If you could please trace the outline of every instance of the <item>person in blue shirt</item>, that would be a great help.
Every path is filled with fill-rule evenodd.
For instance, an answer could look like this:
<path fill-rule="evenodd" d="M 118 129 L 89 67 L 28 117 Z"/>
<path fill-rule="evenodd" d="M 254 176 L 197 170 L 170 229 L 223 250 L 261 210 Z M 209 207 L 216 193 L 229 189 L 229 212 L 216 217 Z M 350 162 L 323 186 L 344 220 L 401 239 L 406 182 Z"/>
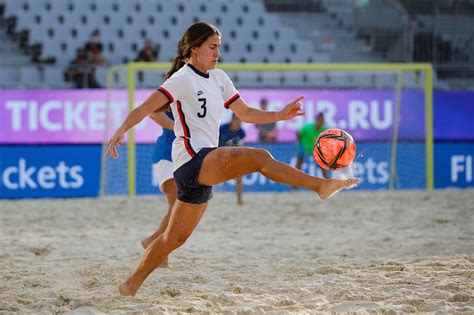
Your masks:
<path fill-rule="evenodd" d="M 241 127 L 241 120 L 233 113 L 230 123 L 221 125 L 219 132 L 219 147 L 226 146 L 241 146 L 246 135 L 244 130 Z M 238 205 L 242 205 L 243 201 L 242 200 L 242 176 L 235 178 L 237 198 Z"/>
<path fill-rule="evenodd" d="M 175 138 L 175 135 L 173 131 L 174 121 L 173 115 L 171 111 L 159 112 L 151 114 L 150 117 L 157 123 L 163 127 L 163 132 L 157 139 L 153 147 L 152 158 L 152 178 L 153 186 L 158 186 L 160 190 L 165 194 L 168 202 L 168 212 L 162 220 L 159 227 L 153 234 L 141 241 L 142 246 L 146 249 L 149 245 L 165 231 L 168 225 L 172 208 L 177 198 L 177 187 L 176 182 L 173 176 L 173 169 L 171 153 L 172 148 L 172 144 Z M 168 268 L 168 257 L 166 257 L 158 267 L 164 268 Z"/>

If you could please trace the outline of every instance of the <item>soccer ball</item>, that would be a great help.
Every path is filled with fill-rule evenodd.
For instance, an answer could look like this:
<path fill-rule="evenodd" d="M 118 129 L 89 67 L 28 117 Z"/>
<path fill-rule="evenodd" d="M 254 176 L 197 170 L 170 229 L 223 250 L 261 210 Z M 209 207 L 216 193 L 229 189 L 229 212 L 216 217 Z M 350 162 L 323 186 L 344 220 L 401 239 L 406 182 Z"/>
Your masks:
<path fill-rule="evenodd" d="M 338 128 L 331 128 L 321 133 L 317 139 L 313 149 L 313 156 L 318 165 L 324 169 L 329 170 L 340 170 L 350 165 L 353 161 L 355 157 L 356 149 L 352 136 L 348 133 Z"/>

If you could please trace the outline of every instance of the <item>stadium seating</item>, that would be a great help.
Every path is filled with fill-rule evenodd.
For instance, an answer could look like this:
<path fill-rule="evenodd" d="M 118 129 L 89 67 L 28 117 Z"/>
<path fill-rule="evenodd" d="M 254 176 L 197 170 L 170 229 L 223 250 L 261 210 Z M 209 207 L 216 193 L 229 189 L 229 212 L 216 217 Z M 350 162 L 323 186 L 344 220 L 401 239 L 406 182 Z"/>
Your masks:
<path fill-rule="evenodd" d="M 145 40 L 149 39 L 159 45 L 159 61 L 172 61 L 177 43 L 188 25 L 202 19 L 217 24 L 223 35 L 222 62 L 284 62 L 289 63 L 314 62 L 318 63 L 339 62 L 378 62 L 383 60 L 376 52 L 364 51 L 353 35 L 358 31 L 371 28 L 374 24 L 399 25 L 400 15 L 395 14 L 386 1 L 370 1 L 372 6 L 381 9 L 371 18 L 362 16 L 356 21 L 356 11 L 353 0 L 320 0 L 317 5 L 325 9 L 315 15 L 289 15 L 285 23 L 285 14 L 267 11 L 263 0 L 56 0 L 2 0 L 5 6 L 4 17 L 12 17 L 16 19 L 15 32 L 27 31 L 29 46 L 42 45 L 40 60 L 55 59 L 55 65 L 39 76 L 32 66 L 18 69 L 15 76 L 23 86 L 47 86 L 51 78 L 51 85 L 61 86 L 57 69 L 65 69 L 75 55 L 78 48 L 83 47 L 93 30 L 100 29 L 103 54 L 113 65 L 125 63 L 135 59 Z M 246 85 L 258 85 L 267 87 L 332 85 L 338 87 L 350 86 L 362 82 L 384 86 L 390 85 L 394 81 L 380 75 L 370 76 L 363 74 L 338 74 L 318 75 L 301 73 L 280 75 L 268 73 L 254 73 L 247 76 L 240 74 L 235 79 Z M 156 86 L 156 78 L 163 76 L 146 74 L 140 83 L 144 86 Z M 105 69 L 100 67 L 97 71 L 98 81 L 105 85 Z M 442 25 L 448 25 L 452 20 L 442 18 Z M 298 22 L 308 25 L 303 33 Z M 125 84 L 118 76 L 116 84 Z M 460 45 L 466 41 L 459 39 Z M 62 86 L 69 86 L 64 81 Z M 466 22 L 458 22 L 465 26 Z"/>
<path fill-rule="evenodd" d="M 15 16 L 17 20 L 16 31 L 25 30 L 29 32 L 29 44 L 41 43 L 43 47 L 43 57 L 54 57 L 59 65 L 64 65 L 74 57 L 75 50 L 81 42 L 85 42 L 91 31 L 96 28 L 100 30 L 102 41 L 107 42 L 112 38 L 114 46 L 120 46 L 122 49 L 106 49 L 104 55 L 114 63 L 122 63 L 124 59 L 133 60 L 146 37 L 158 42 L 161 47 L 176 47 L 178 40 L 187 26 L 199 18 L 206 18 L 212 22 L 220 22 L 224 34 L 234 33 L 234 39 L 225 58 L 228 62 L 237 62 L 242 60 L 254 62 L 270 61 L 277 62 L 290 61 L 306 61 L 312 53 L 304 42 L 296 37 L 294 30 L 283 27 L 275 13 L 266 13 L 263 3 L 249 0 L 235 1 L 211 1 L 199 0 L 195 1 L 139 0 L 120 1 L 116 0 L 103 0 L 99 1 L 85 0 L 78 1 L 70 0 L 7 0 L 5 16 Z M 280 31 L 275 36 L 279 37 L 268 58 L 261 49 L 245 49 L 256 40 L 251 34 L 259 34 L 262 38 L 266 34 L 272 33 L 276 30 Z M 170 61 L 174 53 L 173 49 L 161 49 L 161 61 Z"/>

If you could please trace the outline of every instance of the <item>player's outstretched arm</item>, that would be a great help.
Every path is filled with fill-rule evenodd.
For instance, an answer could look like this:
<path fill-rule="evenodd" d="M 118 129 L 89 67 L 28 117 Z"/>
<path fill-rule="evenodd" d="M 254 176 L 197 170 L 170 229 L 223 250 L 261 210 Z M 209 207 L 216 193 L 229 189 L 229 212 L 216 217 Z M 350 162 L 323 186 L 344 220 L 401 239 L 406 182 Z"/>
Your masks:
<path fill-rule="evenodd" d="M 282 109 L 279 111 L 266 111 L 254 108 L 248 106 L 246 102 L 241 98 L 238 99 L 231 104 L 229 108 L 244 122 L 259 124 L 264 124 L 271 123 L 282 120 L 287 120 L 291 119 L 295 117 L 304 115 L 304 112 L 301 111 L 302 106 L 300 102 L 305 96 L 300 96 L 295 99 L 289 103 Z"/>
<path fill-rule="evenodd" d="M 120 146 L 123 142 L 124 137 L 126 132 L 137 124 L 141 121 L 147 116 L 166 105 L 169 101 L 167 97 L 163 93 L 159 91 L 155 91 L 139 106 L 129 113 L 124 121 L 114 134 L 109 141 L 109 146 L 106 155 L 109 154 L 115 159 L 119 158 L 118 157 L 118 152 L 116 146 Z"/>

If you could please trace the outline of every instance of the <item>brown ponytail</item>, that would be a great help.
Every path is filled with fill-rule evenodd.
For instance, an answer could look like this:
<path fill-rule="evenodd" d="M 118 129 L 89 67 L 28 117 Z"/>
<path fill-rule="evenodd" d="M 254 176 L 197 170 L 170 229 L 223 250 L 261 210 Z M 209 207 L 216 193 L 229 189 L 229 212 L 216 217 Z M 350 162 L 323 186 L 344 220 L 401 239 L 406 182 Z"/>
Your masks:
<path fill-rule="evenodd" d="M 178 44 L 177 50 L 177 54 L 176 56 L 173 60 L 171 69 L 168 71 L 164 79 L 165 82 L 169 77 L 170 77 L 177 71 L 186 64 L 186 59 L 184 56 L 183 51 L 183 47 L 184 35 L 183 37 Z"/>

